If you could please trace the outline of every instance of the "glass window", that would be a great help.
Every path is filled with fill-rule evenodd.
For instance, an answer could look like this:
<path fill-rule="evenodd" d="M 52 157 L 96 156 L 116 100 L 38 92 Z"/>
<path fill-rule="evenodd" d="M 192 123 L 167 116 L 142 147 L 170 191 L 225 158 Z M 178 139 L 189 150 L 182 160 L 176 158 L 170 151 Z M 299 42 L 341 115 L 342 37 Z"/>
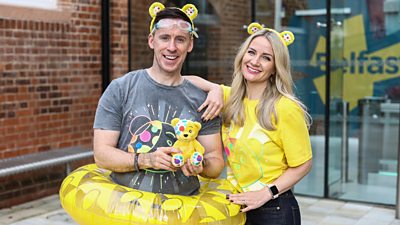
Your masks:
<path fill-rule="evenodd" d="M 0 4 L 12 5 L 15 6 L 32 7 L 46 9 L 57 9 L 57 0 L 37 0 L 33 1 L 19 0 L 0 0 Z"/>

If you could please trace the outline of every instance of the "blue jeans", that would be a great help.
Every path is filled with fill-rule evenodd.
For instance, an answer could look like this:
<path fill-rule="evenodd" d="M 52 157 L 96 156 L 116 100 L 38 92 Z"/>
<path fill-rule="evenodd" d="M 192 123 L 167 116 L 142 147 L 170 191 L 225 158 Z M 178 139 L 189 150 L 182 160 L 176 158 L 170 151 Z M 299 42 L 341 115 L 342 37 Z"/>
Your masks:
<path fill-rule="evenodd" d="M 247 219 L 246 221 L 246 225 L 301 225 L 300 212 L 298 203 L 293 194 L 290 190 L 280 195 L 277 199 L 269 201 L 262 206 L 254 210 L 249 211 L 246 215 Z"/>

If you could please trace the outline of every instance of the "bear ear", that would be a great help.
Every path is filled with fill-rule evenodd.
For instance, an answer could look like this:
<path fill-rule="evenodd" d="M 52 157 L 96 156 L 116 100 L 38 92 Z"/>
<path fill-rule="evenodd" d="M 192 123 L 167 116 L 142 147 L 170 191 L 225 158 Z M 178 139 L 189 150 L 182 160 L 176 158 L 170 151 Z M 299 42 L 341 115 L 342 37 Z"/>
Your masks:
<path fill-rule="evenodd" d="M 288 31 L 284 31 L 280 33 L 279 34 L 281 38 L 285 44 L 287 46 L 293 43 L 295 39 L 294 36 L 294 34 L 292 32 Z"/>
<path fill-rule="evenodd" d="M 194 6 L 196 5 L 190 4 L 186 4 L 182 9 L 183 12 L 193 21 L 197 16 L 198 15 L 198 11 L 196 7 Z"/>
<path fill-rule="evenodd" d="M 160 11 L 162 11 L 165 7 L 162 3 L 158 2 L 154 2 L 149 8 L 149 13 L 152 18 L 155 18 L 156 14 Z"/>
<path fill-rule="evenodd" d="M 249 25 L 247 28 L 247 32 L 251 35 L 263 29 L 263 26 L 260 24 L 256 22 L 254 22 L 250 24 Z"/>
<path fill-rule="evenodd" d="M 176 125 L 180 120 L 179 118 L 178 118 L 174 118 L 173 120 L 172 118 L 171 124 L 174 128 Z"/>
<path fill-rule="evenodd" d="M 199 132 L 200 131 L 202 126 L 199 122 L 194 122 L 194 124 L 197 128 Z"/>

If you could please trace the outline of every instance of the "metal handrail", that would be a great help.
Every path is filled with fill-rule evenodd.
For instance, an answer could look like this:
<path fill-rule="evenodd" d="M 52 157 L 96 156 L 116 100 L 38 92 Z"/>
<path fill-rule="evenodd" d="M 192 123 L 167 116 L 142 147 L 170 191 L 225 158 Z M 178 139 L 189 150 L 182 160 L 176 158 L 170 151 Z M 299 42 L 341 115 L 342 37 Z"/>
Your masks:
<path fill-rule="evenodd" d="M 31 154 L 0 160 L 0 177 L 3 177 L 24 172 L 38 169 L 57 165 L 65 163 L 66 165 L 66 173 L 72 172 L 71 171 L 69 163 L 75 161 L 87 158 L 93 156 L 93 151 L 88 149 L 76 148 L 63 148 L 65 149 L 60 149 L 37 153 Z"/>

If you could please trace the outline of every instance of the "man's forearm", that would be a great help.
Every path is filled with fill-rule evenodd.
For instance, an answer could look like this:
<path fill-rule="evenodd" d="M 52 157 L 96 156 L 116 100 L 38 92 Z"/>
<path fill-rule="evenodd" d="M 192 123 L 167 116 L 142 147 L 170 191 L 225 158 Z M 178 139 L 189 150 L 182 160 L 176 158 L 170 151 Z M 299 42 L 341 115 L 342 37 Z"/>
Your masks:
<path fill-rule="evenodd" d="M 113 171 L 120 172 L 126 172 L 133 171 L 134 167 L 134 154 L 126 152 L 116 147 L 119 139 L 120 132 L 116 131 L 99 129 L 94 129 L 93 148 L 94 152 L 94 156 L 95 162 L 99 167 Z"/>
<path fill-rule="evenodd" d="M 129 172 L 134 170 L 134 153 L 129 153 L 121 150 L 114 147 L 108 146 L 102 146 L 100 147 L 95 147 L 94 152 L 94 156 L 95 162 L 99 167 L 113 171 L 118 172 Z"/>

